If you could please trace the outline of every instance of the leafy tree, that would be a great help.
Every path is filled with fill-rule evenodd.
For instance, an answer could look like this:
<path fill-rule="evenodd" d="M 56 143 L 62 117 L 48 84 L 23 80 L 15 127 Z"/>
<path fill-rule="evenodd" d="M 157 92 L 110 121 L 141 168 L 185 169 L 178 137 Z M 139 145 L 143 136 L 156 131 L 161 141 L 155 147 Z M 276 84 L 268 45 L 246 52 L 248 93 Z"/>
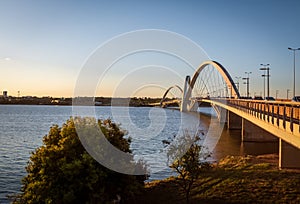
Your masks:
<path fill-rule="evenodd" d="M 43 145 L 35 150 L 32 154 L 26 170 L 28 175 L 24 177 L 22 181 L 23 185 L 20 194 L 14 197 L 14 203 L 94 203 L 109 203 L 118 197 L 124 202 L 142 189 L 147 176 L 137 176 L 127 175 L 115 172 L 106 168 L 93 159 L 87 152 L 82 145 L 80 141 L 75 128 L 74 119 L 70 118 L 62 127 L 55 125 L 51 127 L 49 133 L 43 139 Z M 130 139 L 124 138 L 124 132 L 114 123 L 110 120 L 96 121 L 107 139 L 111 143 L 117 148 L 125 152 L 130 153 Z M 91 118 L 78 118 L 83 123 Z"/>
<path fill-rule="evenodd" d="M 198 144 L 198 141 L 201 139 L 197 136 L 192 138 L 189 134 L 185 133 L 177 142 L 169 146 L 168 159 L 172 161 L 170 167 L 178 173 L 177 182 L 178 185 L 185 195 L 186 203 L 188 204 L 190 201 L 190 195 L 193 184 L 198 179 L 200 175 L 202 170 L 210 168 L 210 164 L 205 161 L 210 155 L 205 149 L 205 148 Z"/>

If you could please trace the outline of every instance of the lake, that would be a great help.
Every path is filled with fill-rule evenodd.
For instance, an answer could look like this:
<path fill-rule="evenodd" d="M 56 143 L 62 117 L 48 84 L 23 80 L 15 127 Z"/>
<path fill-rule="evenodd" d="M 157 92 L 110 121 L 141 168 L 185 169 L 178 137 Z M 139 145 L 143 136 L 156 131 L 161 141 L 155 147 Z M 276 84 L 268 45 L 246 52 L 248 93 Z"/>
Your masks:
<path fill-rule="evenodd" d="M 100 119 L 110 118 L 120 124 L 122 128 L 128 131 L 128 136 L 132 137 L 131 149 L 137 158 L 143 158 L 151 168 L 151 172 L 150 180 L 161 179 L 168 177 L 175 174 L 167 167 L 166 161 L 165 150 L 166 144 L 162 141 L 171 141 L 179 133 L 183 122 L 187 125 L 193 125 L 193 121 L 200 120 L 196 124 L 197 130 L 204 134 L 220 135 L 213 153 L 212 159 L 217 160 L 227 155 L 260 154 L 277 152 L 277 148 L 276 144 L 256 143 L 244 143 L 241 146 L 240 131 L 230 131 L 215 123 L 216 128 L 210 128 L 211 124 L 211 118 L 205 115 L 201 114 L 200 119 L 194 114 L 190 114 L 182 113 L 177 110 L 146 107 L 109 107 L 96 106 L 95 111 L 96 117 Z M 6 195 L 20 192 L 21 180 L 26 174 L 25 168 L 29 159 L 31 152 L 41 145 L 43 136 L 47 134 L 50 128 L 53 124 L 57 124 L 61 125 L 72 116 L 72 106 L 41 106 L 19 105 L 0 105 L 0 203 L 9 203 Z M 212 108 L 203 108 L 202 112 L 208 113 L 212 112 Z M 218 128 L 222 131 L 213 132 Z"/>

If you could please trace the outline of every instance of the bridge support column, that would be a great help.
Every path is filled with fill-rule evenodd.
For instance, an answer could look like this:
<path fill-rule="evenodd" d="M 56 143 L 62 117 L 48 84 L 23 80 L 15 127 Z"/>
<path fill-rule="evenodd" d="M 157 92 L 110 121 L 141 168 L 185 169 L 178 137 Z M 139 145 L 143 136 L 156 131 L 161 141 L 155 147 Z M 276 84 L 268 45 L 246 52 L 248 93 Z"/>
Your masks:
<path fill-rule="evenodd" d="M 219 109 L 220 111 L 219 121 L 222 123 L 227 123 L 227 117 L 228 111 L 225 109 L 220 107 Z"/>
<path fill-rule="evenodd" d="M 226 123 L 227 121 L 227 112 L 229 112 L 225 109 L 219 106 L 213 106 L 213 107 L 217 114 L 219 122 L 222 123 Z"/>
<path fill-rule="evenodd" d="M 234 113 L 233 113 L 229 111 L 227 113 L 227 128 L 231 130 L 238 130 L 242 129 L 242 117 L 239 116 Z"/>
<path fill-rule="evenodd" d="M 281 139 L 280 138 L 279 147 L 279 168 L 300 168 L 300 149 L 297 148 Z"/>
<path fill-rule="evenodd" d="M 242 141 L 245 142 L 278 142 L 278 138 L 274 136 L 270 133 L 263 129 L 259 127 L 247 120 L 243 118 L 242 121 Z"/>
<path fill-rule="evenodd" d="M 190 105 L 189 106 L 189 111 L 192 112 L 198 112 L 198 108 L 199 106 L 198 101 L 191 101 Z"/>
<path fill-rule="evenodd" d="M 186 76 L 185 82 L 184 85 L 182 100 L 182 101 L 180 109 L 181 112 L 185 112 L 189 111 L 188 108 L 188 107 L 190 103 L 191 90 L 190 87 L 190 76 Z"/>

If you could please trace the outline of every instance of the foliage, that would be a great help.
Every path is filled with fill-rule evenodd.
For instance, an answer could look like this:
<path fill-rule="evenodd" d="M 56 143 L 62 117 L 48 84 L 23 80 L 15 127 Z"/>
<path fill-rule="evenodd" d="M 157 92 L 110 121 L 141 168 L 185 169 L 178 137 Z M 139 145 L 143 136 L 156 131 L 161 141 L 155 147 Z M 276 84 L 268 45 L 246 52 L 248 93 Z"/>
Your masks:
<path fill-rule="evenodd" d="M 61 128 L 57 125 L 52 126 L 48 134 L 43 139 L 43 145 L 35 150 L 32 154 L 26 170 L 28 175 L 24 177 L 22 181 L 23 185 L 21 191 L 23 192 L 15 197 L 14 203 L 108 203 L 120 196 L 122 201 L 126 201 L 127 198 L 130 198 L 143 187 L 146 176 L 135 176 L 127 175 L 115 172 L 106 168 L 93 159 L 87 152 L 82 145 L 80 141 L 75 128 L 74 119 L 70 118 Z M 124 137 L 124 132 L 114 123 L 110 120 L 98 120 L 97 122 L 108 141 L 117 148 L 125 152 L 130 153 L 130 140 Z M 83 123 L 90 118 L 78 118 Z"/>
<path fill-rule="evenodd" d="M 196 136 L 197 137 L 192 137 L 188 134 L 185 133 L 175 145 L 170 146 L 168 154 L 168 158 L 172 160 L 170 167 L 176 171 L 179 175 L 177 179 L 179 187 L 185 192 L 186 203 L 189 203 L 190 194 L 193 184 L 197 180 L 201 173 L 201 170 L 210 168 L 210 164 L 205 161 L 210 155 L 209 153 L 205 152 L 204 148 L 198 144 L 200 138 Z M 204 161 L 199 160 L 203 159 Z"/>
<path fill-rule="evenodd" d="M 248 156 L 244 157 L 238 156 L 229 156 L 222 160 L 222 163 L 214 164 L 211 169 L 201 171 L 201 174 L 192 187 L 190 199 L 191 203 L 270 203 L 300 203 L 300 170 L 278 170 L 278 155 L 274 155 Z M 135 203 L 151 204 L 154 203 L 162 203 L 183 204 L 183 196 L 178 190 L 178 185 L 175 178 L 169 178 L 164 180 L 147 183 L 143 194 L 138 196 Z"/>

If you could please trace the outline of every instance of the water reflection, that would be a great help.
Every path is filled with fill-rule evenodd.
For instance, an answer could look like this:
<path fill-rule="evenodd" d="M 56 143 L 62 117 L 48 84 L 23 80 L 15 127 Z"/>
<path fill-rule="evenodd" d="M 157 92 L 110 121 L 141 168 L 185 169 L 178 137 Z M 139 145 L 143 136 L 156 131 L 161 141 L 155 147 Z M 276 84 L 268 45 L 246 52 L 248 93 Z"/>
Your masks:
<path fill-rule="evenodd" d="M 238 156 L 247 155 L 253 155 L 274 154 L 278 154 L 279 150 L 279 146 L 278 142 L 242 142 L 241 137 L 241 130 L 231 130 L 227 129 L 227 126 L 220 123 L 214 123 L 215 126 L 219 125 L 222 130 L 221 135 L 213 151 L 212 152 L 212 156 L 211 160 L 217 161 L 224 157 L 228 155 Z M 212 108 L 200 108 L 200 115 L 202 125 L 208 129 L 212 122 L 211 118 L 217 117 Z"/>

